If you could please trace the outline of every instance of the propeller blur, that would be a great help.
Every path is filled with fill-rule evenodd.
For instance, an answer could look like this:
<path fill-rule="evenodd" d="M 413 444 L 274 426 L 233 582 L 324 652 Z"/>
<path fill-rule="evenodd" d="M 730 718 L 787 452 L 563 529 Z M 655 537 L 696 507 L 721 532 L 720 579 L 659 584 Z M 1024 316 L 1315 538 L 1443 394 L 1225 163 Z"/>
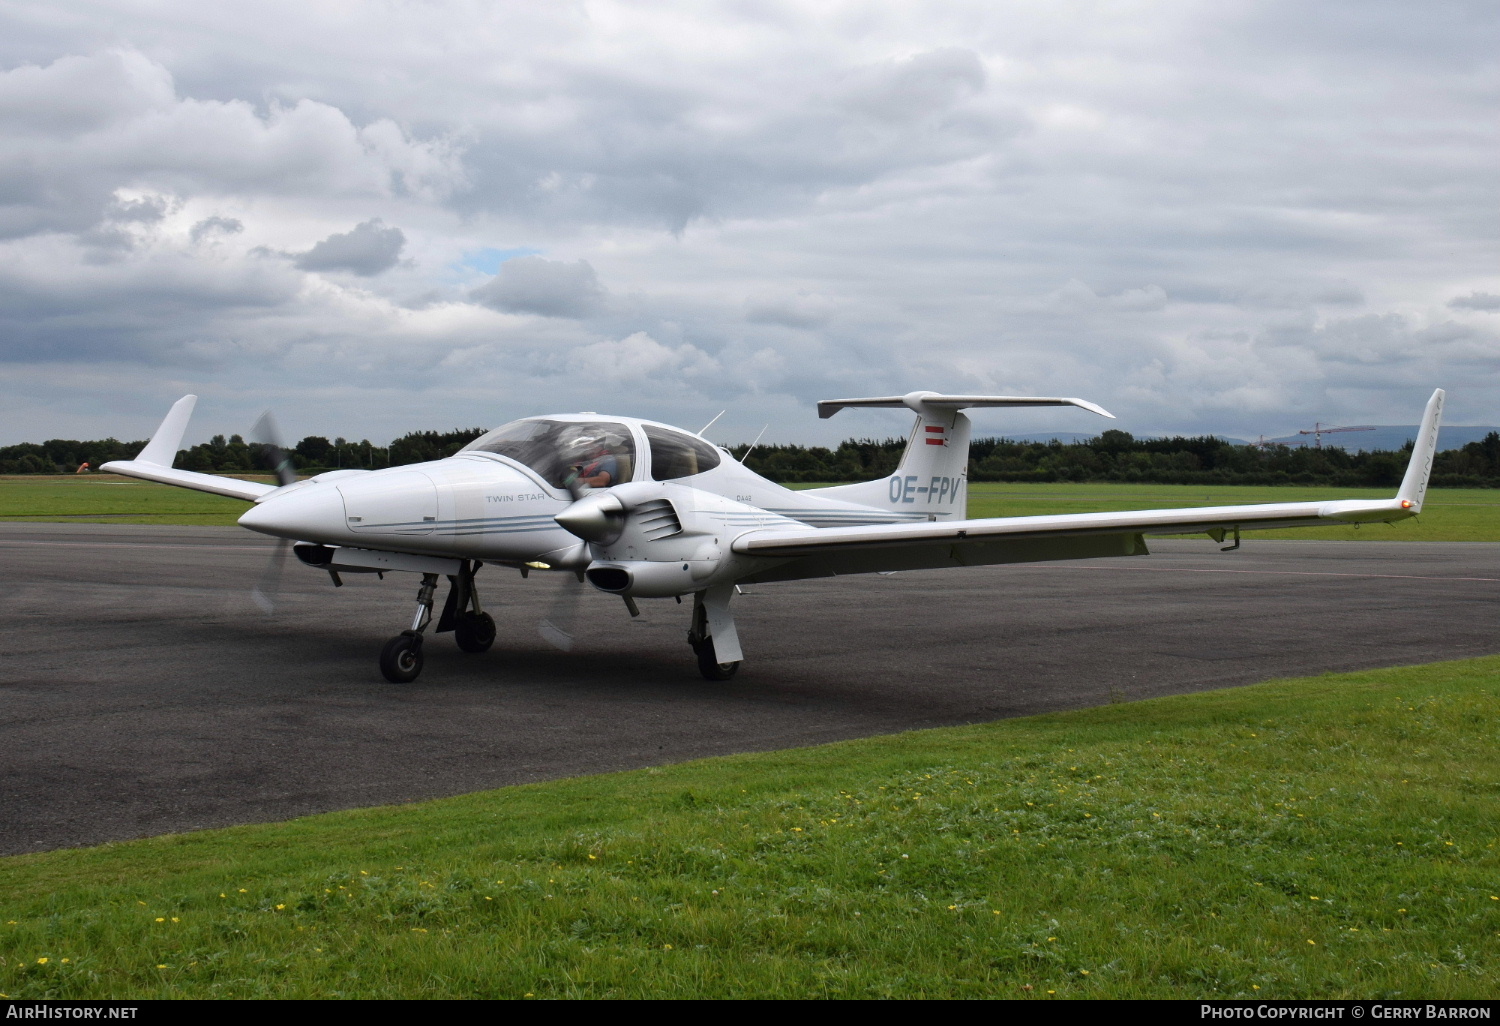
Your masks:
<path fill-rule="evenodd" d="M 794 491 L 764 479 L 695 433 L 652 421 L 587 413 L 531 417 L 505 424 L 443 460 L 373 471 L 340 470 L 297 481 L 268 414 L 256 428 L 278 469 L 278 486 L 172 469 L 196 396 L 179 399 L 137 459 L 107 463 L 104 471 L 240 498 L 253 504 L 238 520 L 243 527 L 287 541 L 298 559 L 340 583 L 340 574 L 402 572 L 420 575 L 412 625 L 386 643 L 379 662 L 386 678 L 397 683 L 416 679 L 441 577 L 450 585 L 433 633 L 452 632 L 464 652 L 485 652 L 495 640 L 497 624 L 481 605 L 474 575 L 483 566 L 578 575 L 595 589 L 619 596 L 630 615 L 638 615 L 637 599 L 693 599 L 688 638 L 702 675 L 714 681 L 733 677 L 743 657 L 730 605 L 737 585 L 864 573 L 1053 560 L 1147 555 L 1147 535 L 1205 533 L 1219 541 L 1246 530 L 1401 520 L 1420 512 L 1430 474 L 1444 394 L 1438 389 L 1429 400 L 1404 480 L 1394 499 L 1322 501 L 967 520 L 967 468 L 971 424 L 962 410 L 979 407 L 1073 406 L 1110 418 L 1103 408 L 1076 398 L 943 395 L 931 392 L 820 402 L 820 417 L 847 407 L 907 408 L 917 419 L 898 469 L 887 477 L 857 484 Z M 561 649 L 574 644 L 552 615 L 540 632 Z"/>

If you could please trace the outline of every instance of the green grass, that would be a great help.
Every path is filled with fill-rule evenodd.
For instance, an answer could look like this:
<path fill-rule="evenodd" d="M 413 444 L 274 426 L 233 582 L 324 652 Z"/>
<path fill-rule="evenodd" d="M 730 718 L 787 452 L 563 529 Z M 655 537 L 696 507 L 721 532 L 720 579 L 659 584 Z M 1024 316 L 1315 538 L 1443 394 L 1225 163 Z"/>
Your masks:
<path fill-rule="evenodd" d="M 18 476 L 0 477 L 0 521 L 81 522 L 189 525 L 234 525 L 249 505 L 236 499 L 112 475 Z M 238 475 L 250 480 L 273 481 L 269 477 Z"/>
<path fill-rule="evenodd" d="M 440 801 L 0 860 L 0 992 L 12 998 L 379 997 L 1492 997 L 1500 984 L 1500 765 L 1495 756 L 1500 656 L 1420 667 L 1323 676 L 1046 716 L 511 788 Z"/>
<path fill-rule="evenodd" d="M 0 476 L 0 520 L 178 524 L 234 524 L 246 508 L 244 501 L 108 475 L 86 477 Z M 1017 484 L 971 483 L 969 512 L 972 517 L 1010 516 L 1320 499 L 1389 498 L 1391 490 L 1278 487 L 1223 487 L 1105 484 Z M 1394 525 L 1316 528 L 1250 533 L 1251 538 L 1435 541 L 1500 541 L 1500 490 L 1432 489 L 1421 517 Z"/>
<path fill-rule="evenodd" d="M 975 518 L 1239 504 L 1265 502 L 1390 498 L 1395 489 L 1361 489 L 1313 487 L 1195 486 L 1139 484 L 1008 483 L 977 482 L 969 484 L 969 516 Z M 1247 532 L 1246 537 L 1315 540 L 1500 541 L 1500 490 L 1460 489 L 1430 489 L 1421 517 L 1392 524 Z M 791 485 L 800 489 L 819 485 Z"/>

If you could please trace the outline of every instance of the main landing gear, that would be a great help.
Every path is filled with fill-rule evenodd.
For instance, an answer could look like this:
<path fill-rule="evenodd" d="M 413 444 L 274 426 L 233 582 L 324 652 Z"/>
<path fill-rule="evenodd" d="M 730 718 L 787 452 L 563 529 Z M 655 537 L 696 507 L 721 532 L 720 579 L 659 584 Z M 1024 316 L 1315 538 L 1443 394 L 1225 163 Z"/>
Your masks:
<path fill-rule="evenodd" d="M 710 681 L 727 681 L 735 675 L 741 664 L 741 652 L 734 624 L 728 609 L 729 598 L 733 591 L 733 585 L 695 593 L 691 625 L 687 639 L 695 654 L 701 675 Z"/>
<path fill-rule="evenodd" d="M 473 577 L 482 564 L 465 560 L 458 576 L 449 576 L 450 591 L 434 633 L 453 632 L 459 648 L 467 653 L 483 653 L 491 647 L 497 635 L 494 619 L 482 609 Z M 392 638 L 383 647 L 379 661 L 382 674 L 392 683 L 408 683 L 416 679 L 422 670 L 424 632 L 431 621 L 434 596 L 438 581 L 438 574 L 423 574 L 417 597 L 417 608 L 411 628 Z"/>

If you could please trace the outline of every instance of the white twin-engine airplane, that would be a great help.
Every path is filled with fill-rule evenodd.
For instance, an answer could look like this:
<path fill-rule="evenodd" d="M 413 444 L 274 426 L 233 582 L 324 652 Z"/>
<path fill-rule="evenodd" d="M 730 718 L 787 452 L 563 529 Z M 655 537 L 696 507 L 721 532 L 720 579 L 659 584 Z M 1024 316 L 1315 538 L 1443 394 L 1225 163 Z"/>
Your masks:
<path fill-rule="evenodd" d="M 483 653 L 495 641 L 495 621 L 481 606 L 474 575 L 484 565 L 574 573 L 597 589 L 620 596 L 633 616 L 637 599 L 693 597 L 689 640 L 704 678 L 724 681 L 735 673 L 743 657 L 730 606 L 736 585 L 875 572 L 1148 554 L 1143 536 L 1205 533 L 1219 542 L 1244 530 L 1401 520 L 1420 513 L 1432 465 L 1444 393 L 1437 389 L 1428 403 L 1405 477 L 1395 498 L 966 519 L 966 479 L 972 407 L 1076 406 L 1112 418 L 1103 408 L 1076 398 L 961 396 L 919 391 L 902 396 L 822 401 L 818 413 L 826 419 L 845 407 L 908 407 L 918 418 L 898 469 L 889 477 L 863 483 L 794 491 L 760 477 L 699 435 L 651 421 L 586 413 L 525 418 L 490 431 L 450 458 L 374 471 L 338 470 L 300 481 L 277 450 L 279 487 L 171 468 L 197 397 L 179 399 L 136 460 L 108 462 L 100 470 L 252 501 L 240 525 L 291 542 L 298 559 L 331 575 L 404 571 L 422 575 L 413 625 L 384 645 L 379 664 L 386 679 L 402 684 L 418 677 L 439 576 L 452 583 L 435 632 L 453 631 L 462 651 Z"/>

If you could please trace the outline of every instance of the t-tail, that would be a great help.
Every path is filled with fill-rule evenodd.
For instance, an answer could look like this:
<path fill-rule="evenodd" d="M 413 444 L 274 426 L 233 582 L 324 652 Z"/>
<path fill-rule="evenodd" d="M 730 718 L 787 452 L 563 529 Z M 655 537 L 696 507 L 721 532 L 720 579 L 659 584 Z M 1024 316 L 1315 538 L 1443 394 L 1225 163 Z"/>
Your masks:
<path fill-rule="evenodd" d="M 898 469 L 886 479 L 814 490 L 811 494 L 912 514 L 913 518 L 925 514 L 927 520 L 959 520 L 967 518 L 967 471 L 972 422 L 960 410 L 972 407 L 1076 406 L 1113 419 L 1113 415 L 1095 404 L 1077 398 L 950 395 L 918 390 L 903 396 L 860 398 L 819 401 L 819 418 L 827 419 L 845 407 L 909 408 L 918 416 Z"/>

